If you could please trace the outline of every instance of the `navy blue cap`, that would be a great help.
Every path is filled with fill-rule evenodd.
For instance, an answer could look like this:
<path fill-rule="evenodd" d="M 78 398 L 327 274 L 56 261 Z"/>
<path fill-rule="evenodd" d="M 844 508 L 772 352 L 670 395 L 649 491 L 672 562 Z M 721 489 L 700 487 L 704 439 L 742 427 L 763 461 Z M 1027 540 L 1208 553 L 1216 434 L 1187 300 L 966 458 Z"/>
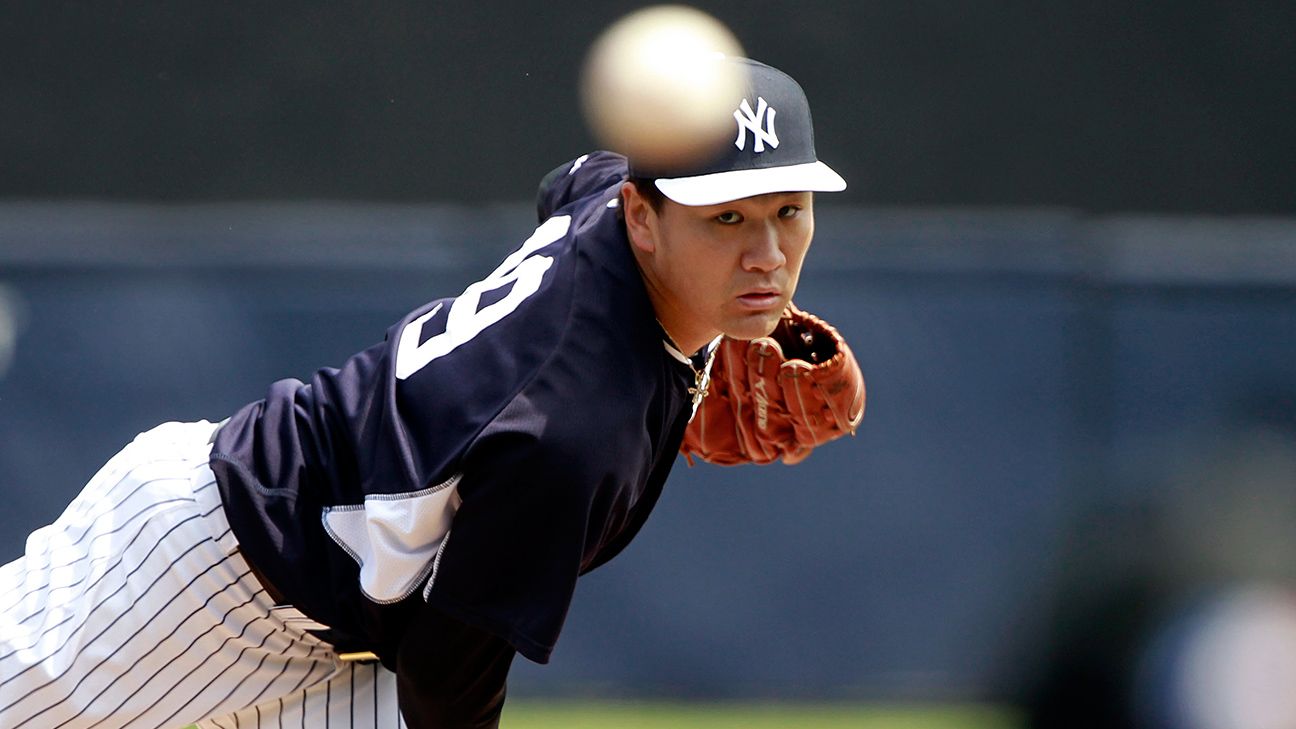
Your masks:
<path fill-rule="evenodd" d="M 657 187 L 667 198 L 684 205 L 710 205 L 766 193 L 810 191 L 837 192 L 845 189 L 846 183 L 842 177 L 817 158 L 810 109 L 804 91 L 796 81 L 782 71 L 751 59 L 732 58 L 728 61 L 742 65 L 748 81 L 746 96 L 734 100 L 733 113 L 734 138 L 718 154 L 707 162 L 687 170 L 653 170 L 630 159 L 630 174 L 636 177 L 655 178 Z"/>

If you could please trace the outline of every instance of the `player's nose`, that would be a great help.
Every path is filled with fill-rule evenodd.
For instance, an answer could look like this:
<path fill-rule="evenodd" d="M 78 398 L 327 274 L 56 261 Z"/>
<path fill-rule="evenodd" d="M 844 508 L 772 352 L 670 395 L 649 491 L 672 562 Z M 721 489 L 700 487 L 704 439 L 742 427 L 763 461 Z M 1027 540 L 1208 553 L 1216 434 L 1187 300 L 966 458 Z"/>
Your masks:
<path fill-rule="evenodd" d="M 783 250 L 782 232 L 776 222 L 770 222 L 760 225 L 752 226 L 749 237 L 747 238 L 742 261 L 743 268 L 750 271 L 767 272 L 776 270 L 784 265 L 787 260 Z"/>

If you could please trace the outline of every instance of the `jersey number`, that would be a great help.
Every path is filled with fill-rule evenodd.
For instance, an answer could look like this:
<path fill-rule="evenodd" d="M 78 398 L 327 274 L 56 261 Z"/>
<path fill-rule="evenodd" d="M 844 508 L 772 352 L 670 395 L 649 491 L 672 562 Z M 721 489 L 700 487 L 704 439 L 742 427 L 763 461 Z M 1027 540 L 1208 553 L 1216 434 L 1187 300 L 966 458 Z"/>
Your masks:
<path fill-rule="evenodd" d="M 548 220 L 516 251 L 507 258 L 487 277 L 470 285 L 453 302 L 447 315 L 444 331 L 420 342 L 424 325 L 441 310 L 441 304 L 409 323 L 402 329 L 396 351 L 395 374 L 400 381 L 406 379 L 436 359 L 448 354 L 512 312 L 527 298 L 538 290 L 544 273 L 552 266 L 553 258 L 545 256 L 529 256 L 535 251 L 556 242 L 565 236 L 570 225 L 570 216 L 558 216 Z M 511 284 L 511 288 L 505 296 L 487 306 L 479 308 L 482 295 Z"/>

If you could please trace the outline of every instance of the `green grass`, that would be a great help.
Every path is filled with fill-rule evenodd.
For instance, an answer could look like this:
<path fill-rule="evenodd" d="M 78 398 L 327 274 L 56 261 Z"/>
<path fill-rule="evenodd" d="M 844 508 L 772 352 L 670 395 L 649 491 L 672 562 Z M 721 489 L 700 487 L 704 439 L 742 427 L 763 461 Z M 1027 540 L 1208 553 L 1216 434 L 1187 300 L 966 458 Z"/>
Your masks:
<path fill-rule="evenodd" d="M 691 727 L 709 729 L 1018 729 L 1021 720 L 1011 709 L 973 705 L 904 705 L 735 702 L 678 703 L 670 702 L 596 702 L 511 700 L 506 703 L 500 729 L 677 729 Z"/>

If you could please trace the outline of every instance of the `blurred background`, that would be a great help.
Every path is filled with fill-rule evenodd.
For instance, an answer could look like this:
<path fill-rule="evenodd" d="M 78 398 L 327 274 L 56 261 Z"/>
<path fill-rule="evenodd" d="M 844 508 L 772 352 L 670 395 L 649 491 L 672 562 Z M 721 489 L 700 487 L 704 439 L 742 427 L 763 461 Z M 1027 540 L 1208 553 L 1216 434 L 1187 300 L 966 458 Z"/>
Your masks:
<path fill-rule="evenodd" d="M 798 468 L 678 466 L 654 518 L 624 556 L 585 579 L 551 666 L 516 665 L 511 692 L 521 698 L 722 699 L 1010 706 L 1021 726 L 1295 727 L 1296 568 L 1296 136 L 1290 116 L 1296 79 L 1296 4 L 1243 2 L 697 2 L 732 27 L 751 55 L 788 71 L 804 85 L 815 113 L 820 156 L 850 181 L 847 192 L 818 198 L 818 231 L 797 302 L 840 326 L 861 360 L 869 386 L 869 409 L 857 437 L 824 447 Z M 0 489 L 0 562 L 19 556 L 26 533 L 51 520 L 105 460 L 137 433 L 165 420 L 221 419 L 283 377 L 304 378 L 370 344 L 407 310 L 475 281 L 531 232 L 535 184 L 549 169 L 591 147 L 575 95 L 581 57 L 598 32 L 637 3 L 382 3 L 10 2 L 0 5 Z"/>

